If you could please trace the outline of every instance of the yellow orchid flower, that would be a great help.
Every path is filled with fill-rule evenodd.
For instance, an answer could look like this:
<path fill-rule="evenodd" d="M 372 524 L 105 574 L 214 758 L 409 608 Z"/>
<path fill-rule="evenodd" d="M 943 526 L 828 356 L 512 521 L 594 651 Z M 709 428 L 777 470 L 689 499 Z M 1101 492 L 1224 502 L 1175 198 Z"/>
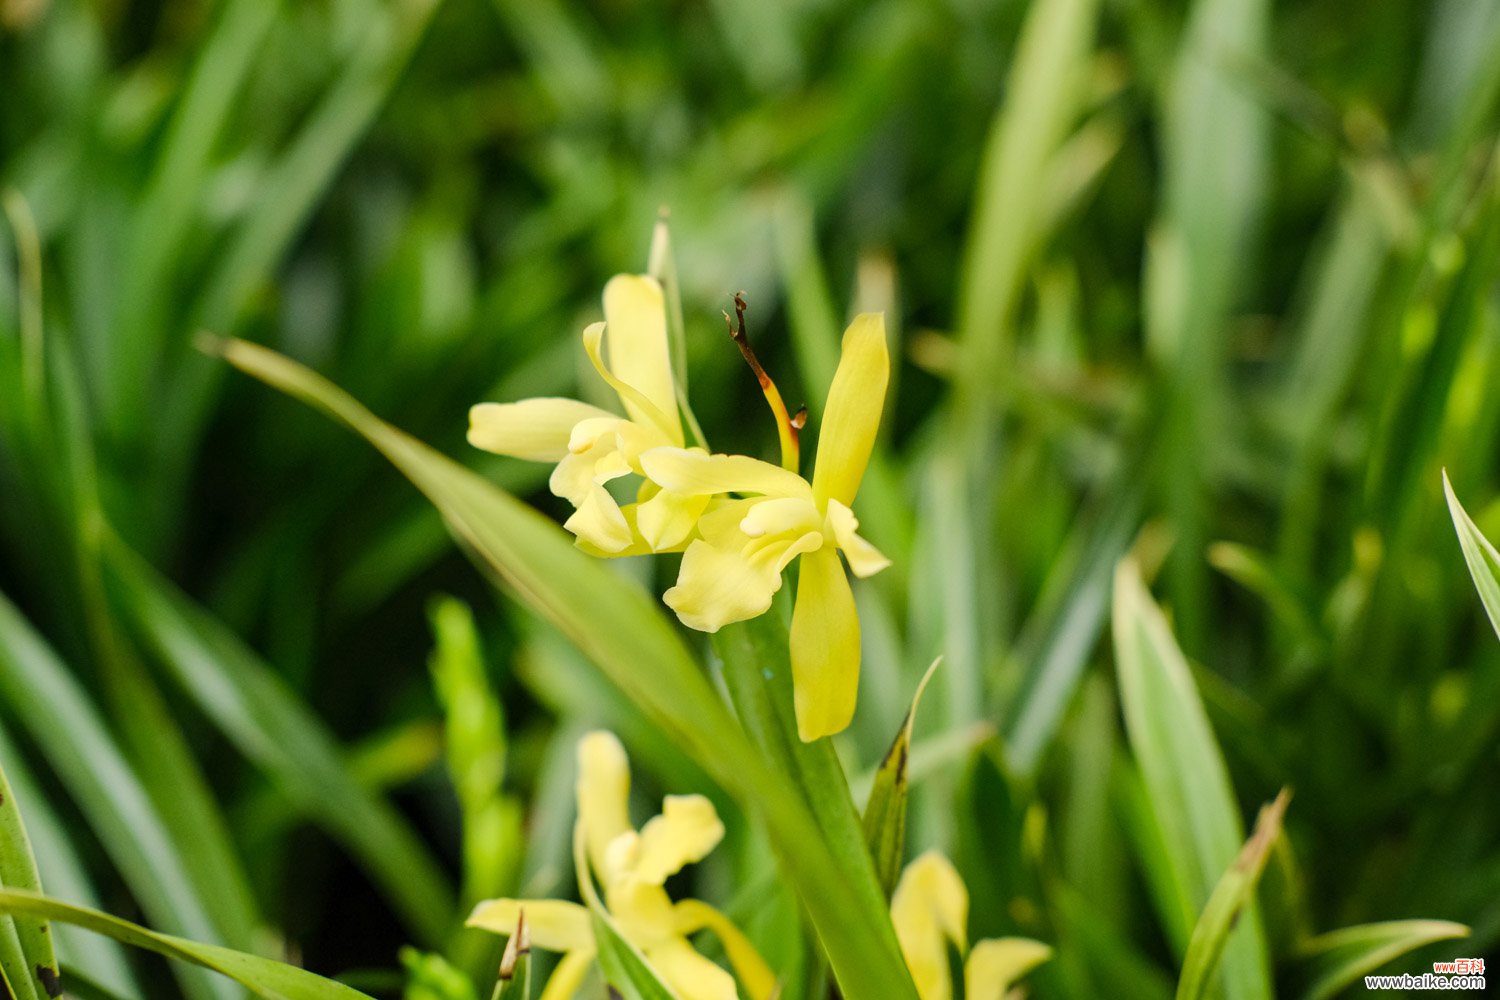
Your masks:
<path fill-rule="evenodd" d="M 626 417 L 568 398 L 544 397 L 509 403 L 481 403 L 471 408 L 468 440 L 472 445 L 494 453 L 534 461 L 557 462 L 548 484 L 553 493 L 569 501 L 576 510 L 564 526 L 576 535 L 580 546 L 597 555 L 608 556 L 680 549 L 686 542 L 709 497 L 675 495 L 644 482 L 635 503 L 621 507 L 607 488 L 610 481 L 641 472 L 640 455 L 651 448 L 685 445 L 670 359 L 664 296 L 656 279 L 639 275 L 617 275 L 607 283 L 603 296 L 605 322 L 590 325 L 583 333 L 584 348 L 598 373 L 617 393 Z M 609 364 L 600 354 L 607 333 Z"/>
<path fill-rule="evenodd" d="M 687 936 L 707 928 L 717 934 L 741 982 L 754 1000 L 768 1000 L 776 991 L 775 976 L 740 930 L 724 915 L 708 904 L 691 899 L 673 903 L 662 883 L 686 865 L 701 860 L 718 844 L 725 831 L 711 802 L 701 795 L 667 796 L 661 813 L 638 830 L 631 825 L 628 812 L 630 773 L 624 748 L 612 733 L 597 730 L 584 736 L 578 745 L 578 834 L 584 845 L 585 864 L 595 872 L 604 891 L 603 901 L 621 935 L 639 950 L 660 979 L 682 1000 L 738 1000 L 735 977 L 694 950 Z M 590 914 L 584 906 L 569 901 L 499 899 L 478 903 L 466 924 L 509 936 L 515 933 L 522 910 L 533 946 L 564 954 L 540 1000 L 565 1000 L 575 995 L 597 953 Z M 591 875 L 581 870 L 580 884 Z"/>
<path fill-rule="evenodd" d="M 968 894 L 960 876 L 949 860 L 937 851 L 929 851 L 911 862 L 904 870 L 892 897 L 891 917 L 901 949 L 921 1000 L 952 1000 L 953 992 L 947 946 L 952 942 L 966 959 L 964 966 L 964 1000 L 1002 1000 L 1009 986 L 1052 955 L 1046 944 L 1020 937 L 981 940 L 970 949 L 967 944 Z"/>
<path fill-rule="evenodd" d="M 889 566 L 889 560 L 857 533 L 858 523 L 851 507 L 861 482 L 878 429 L 890 370 L 883 315 L 869 313 L 858 316 L 844 334 L 840 362 L 828 394 L 811 484 L 795 472 L 746 456 L 710 455 L 700 450 L 666 447 L 644 451 L 640 462 L 648 479 L 676 495 L 710 498 L 725 493 L 757 494 L 745 499 L 718 500 L 700 516 L 697 537 L 686 548 L 677 583 L 663 597 L 688 627 L 708 632 L 765 613 L 781 585 L 783 570 L 800 556 L 800 575 L 791 626 L 790 646 L 799 734 L 805 742 L 841 731 L 852 719 L 858 688 L 860 637 L 853 594 L 837 553 L 841 550 L 855 576 L 867 577 Z"/>

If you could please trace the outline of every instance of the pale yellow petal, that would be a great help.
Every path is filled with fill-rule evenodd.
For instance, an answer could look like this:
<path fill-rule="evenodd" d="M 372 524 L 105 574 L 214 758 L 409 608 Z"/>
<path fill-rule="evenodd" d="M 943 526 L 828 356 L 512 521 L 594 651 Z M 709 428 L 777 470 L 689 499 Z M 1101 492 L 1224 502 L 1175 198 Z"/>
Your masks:
<path fill-rule="evenodd" d="M 649 450 L 660 447 L 674 446 L 679 443 L 666 438 L 654 424 L 644 424 L 621 420 L 617 423 L 616 434 L 617 446 L 635 471 L 644 474 L 640 464 L 642 454 Z"/>
<path fill-rule="evenodd" d="M 781 573 L 774 567 L 751 562 L 738 552 L 721 549 L 697 539 L 686 548 L 676 585 L 664 592 L 663 600 L 686 626 L 704 632 L 716 632 L 726 624 L 756 617 L 769 609 L 773 596 L 781 587 Z"/>
<path fill-rule="evenodd" d="M 629 547 L 633 540 L 630 526 L 611 494 L 602 485 L 593 485 L 585 495 L 583 501 L 574 513 L 564 523 L 564 527 L 590 546 L 594 550 L 609 554 L 618 554 Z"/>
<path fill-rule="evenodd" d="M 636 512 L 636 525 L 641 537 L 652 551 L 667 551 L 682 544 L 692 532 L 709 501 L 710 497 L 684 495 L 663 490 L 638 505 Z"/>
<path fill-rule="evenodd" d="M 663 412 L 636 388 L 618 377 L 605 365 L 601 353 L 606 324 L 596 323 L 586 328 L 582 338 L 586 353 L 601 378 L 615 390 L 625 404 L 634 422 L 652 425 L 670 444 L 679 445 L 683 442 L 680 419 L 675 408 L 668 412 Z"/>
<path fill-rule="evenodd" d="M 679 937 L 668 940 L 646 951 L 646 958 L 661 979 L 682 1000 L 738 1000 L 735 980 L 727 971 L 697 953 L 685 939 Z"/>
<path fill-rule="evenodd" d="M 595 484 L 600 485 L 631 474 L 632 470 L 631 465 L 619 450 L 608 452 L 595 462 L 592 479 Z"/>
<path fill-rule="evenodd" d="M 576 508 L 581 505 L 591 490 L 595 487 L 594 472 L 597 462 L 606 452 L 607 445 L 599 445 L 585 452 L 567 454 L 559 462 L 549 477 L 549 489 L 555 495 L 565 499 Z"/>
<path fill-rule="evenodd" d="M 725 829 L 711 801 L 701 795 L 669 796 L 664 799 L 662 813 L 648 821 L 641 830 L 633 874 L 642 881 L 659 885 L 686 865 L 703 860 L 723 838 Z"/>
<path fill-rule="evenodd" d="M 846 505 L 835 499 L 830 499 L 827 504 L 828 512 L 827 516 L 838 546 L 844 553 L 851 570 L 857 577 L 864 578 L 875 574 L 890 566 L 890 560 L 864 538 L 857 534 L 858 522 L 853 513 Z"/>
<path fill-rule="evenodd" d="M 810 499 L 798 497 L 778 497 L 762 500 L 753 504 L 746 513 L 740 524 L 741 531 L 750 538 L 781 535 L 792 533 L 800 536 L 810 531 L 819 531 L 821 519 L 817 508 Z"/>
<path fill-rule="evenodd" d="M 567 450 L 574 454 L 581 454 L 593 448 L 607 435 L 614 437 L 621 425 L 628 425 L 629 421 L 611 415 L 594 417 L 581 421 L 575 425 L 569 437 Z"/>
<path fill-rule="evenodd" d="M 468 440 L 471 445 L 490 452 L 533 461 L 560 461 L 568 452 L 568 445 L 574 428 L 583 421 L 600 418 L 619 419 L 594 406 L 573 399 L 545 397 L 510 403 L 480 403 L 470 408 Z"/>
<path fill-rule="evenodd" d="M 960 951 L 967 950 L 967 925 L 969 901 L 967 890 L 960 875 L 950 861 L 939 851 L 931 850 L 918 857 L 906 866 L 893 896 L 893 914 L 899 897 L 905 905 L 922 907 L 931 914 L 941 932 L 957 945 Z"/>
<path fill-rule="evenodd" d="M 704 541 L 721 549 L 740 550 L 749 540 L 740 528 L 744 517 L 755 504 L 765 502 L 760 498 L 718 498 L 711 499 L 698 523 L 698 530 Z"/>
<path fill-rule="evenodd" d="M 646 451 L 640 458 L 644 474 L 663 488 L 680 494 L 709 495 L 724 493 L 756 493 L 762 495 L 812 498 L 812 487 L 801 477 L 778 466 L 746 456 L 710 454 L 700 449 L 659 448 Z"/>
<path fill-rule="evenodd" d="M 677 936 L 675 929 L 676 922 L 671 899 L 661 886 L 639 880 L 627 873 L 622 873 L 606 890 L 607 907 L 620 933 L 636 947 L 645 950 Z"/>
<path fill-rule="evenodd" d="M 577 751 L 579 772 L 576 789 L 579 822 L 583 830 L 590 860 L 602 872 L 608 846 L 617 836 L 633 830 L 629 820 L 628 807 L 630 776 L 628 761 L 623 747 L 612 733 L 600 730 L 588 733 L 580 740 Z"/>
<path fill-rule="evenodd" d="M 592 948 L 586 951 L 574 951 L 569 953 L 559 962 L 538 1000 L 575 1000 L 586 976 L 594 960 L 595 952 Z"/>
<path fill-rule="evenodd" d="M 768 536 L 749 540 L 743 550 L 743 555 L 755 565 L 769 568 L 780 574 L 795 558 L 806 553 L 818 550 L 823 547 L 825 539 L 821 531 L 811 531 L 799 536 Z"/>
<path fill-rule="evenodd" d="M 830 388 L 820 428 L 812 488 L 819 502 L 834 499 L 851 506 L 865 471 L 879 426 L 889 374 L 889 362 L 883 313 L 865 313 L 856 317 L 844 334 L 840 361 Z"/>
<path fill-rule="evenodd" d="M 708 928 L 717 936 L 747 996 L 752 1000 L 770 1000 L 777 995 L 778 983 L 774 973 L 750 941 L 736 925 L 712 906 L 698 900 L 688 899 L 676 904 L 677 933 L 687 935 Z"/>
<path fill-rule="evenodd" d="M 952 989 L 947 942 L 953 941 L 961 952 L 965 950 L 968 903 L 967 892 L 957 872 L 946 858 L 936 851 L 929 851 L 913 861 L 904 870 L 892 897 L 891 915 L 897 938 L 922 1000 L 951 1000 Z"/>
<path fill-rule="evenodd" d="M 515 933 L 519 914 L 524 909 L 528 934 L 533 945 L 546 951 L 563 952 L 581 949 L 592 950 L 594 943 L 590 918 L 587 910 L 579 904 L 560 900 L 520 900 L 504 898 L 484 901 L 476 905 L 465 925 L 508 936 Z"/>
<path fill-rule="evenodd" d="M 1052 949 L 1047 945 L 1034 940 L 1022 938 L 984 939 L 976 943 L 965 965 L 965 1000 L 1002 1000 L 1008 988 L 1051 957 Z"/>
<path fill-rule="evenodd" d="M 800 737 L 807 742 L 842 731 L 851 721 L 857 696 L 860 659 L 860 637 L 854 600 L 844 569 L 833 548 L 825 547 L 803 555 L 791 626 L 790 647 L 797 721 Z"/>
<path fill-rule="evenodd" d="M 608 343 L 609 367 L 614 375 L 640 393 L 660 415 L 675 415 L 677 411 L 676 393 L 671 369 L 664 295 L 656 280 L 647 276 L 617 275 L 606 284 L 603 297 Z M 647 412 L 638 412 L 631 399 L 622 398 L 622 402 L 635 421 L 651 422 Z M 675 443 L 681 443 L 680 432 Z"/>

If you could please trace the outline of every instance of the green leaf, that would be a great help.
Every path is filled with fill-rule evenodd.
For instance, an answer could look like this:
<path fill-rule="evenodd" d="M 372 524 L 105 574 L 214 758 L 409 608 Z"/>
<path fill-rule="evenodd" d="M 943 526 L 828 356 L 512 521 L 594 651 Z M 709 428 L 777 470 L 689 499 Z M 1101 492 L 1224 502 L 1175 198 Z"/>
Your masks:
<path fill-rule="evenodd" d="M 0 921 L 0 935 L 7 944 L 14 938 L 21 963 L 17 965 L 6 959 L 11 957 L 8 949 L 0 954 L 0 971 L 11 988 L 11 996 L 37 995 L 36 986 L 47 998 L 60 995 L 59 968 L 49 927 L 45 919 L 7 917 Z M 40 892 L 40 880 L 32 847 L 19 811 L 19 805 L 0 760 L 0 887 Z M 15 986 L 24 983 L 24 991 L 17 994 Z"/>
<path fill-rule="evenodd" d="M 1243 833 L 1225 765 L 1184 658 L 1162 614 L 1151 599 L 1133 559 L 1121 561 L 1115 572 L 1113 624 L 1118 676 L 1129 739 L 1140 767 L 1152 814 L 1160 831 L 1179 907 L 1196 914 L 1208 904 L 1210 888 L 1239 852 Z M 1270 976 L 1258 911 L 1251 900 L 1224 950 L 1222 980 L 1229 1000 L 1262 1000 L 1271 996 Z M 1179 939 L 1173 943 L 1185 954 L 1189 942 Z"/>
<path fill-rule="evenodd" d="M 66 788 L 147 915 L 155 922 L 198 938 L 214 937 L 214 925 L 195 887 L 183 873 L 172 838 L 143 787 L 76 679 L 4 596 L 0 594 L 0 698 L 9 703 Z M 230 1000 L 233 990 L 192 969 L 184 971 L 184 985 L 197 996 L 222 996 Z"/>
<path fill-rule="evenodd" d="M 322 723 L 286 686 L 282 680 L 219 621 L 198 608 L 122 543 L 106 547 L 107 568 L 118 584 L 117 598 L 162 663 L 238 749 L 274 780 L 280 790 L 358 858 L 382 886 L 417 935 L 436 944 L 446 934 L 455 911 L 446 876 L 423 843 L 391 806 L 360 787 L 346 769 L 338 744 Z"/>
<path fill-rule="evenodd" d="M 1442 474 L 1444 489 L 1449 509 L 1467 565 L 1484 607 L 1496 632 L 1500 637 L 1500 552 L 1484 537 L 1459 501 L 1444 470 Z"/>
<path fill-rule="evenodd" d="M 440 954 L 422 951 L 413 947 L 407 946 L 400 949 L 398 956 L 406 972 L 406 980 L 402 993 L 402 1000 L 478 1000 L 473 980 Z"/>
<path fill-rule="evenodd" d="M 1218 882 L 1193 931 L 1184 961 L 1176 995 L 1177 1000 L 1198 1000 L 1208 992 L 1212 978 L 1217 969 L 1230 933 L 1244 907 L 1252 900 L 1271 848 L 1280 834 L 1283 817 L 1290 798 L 1289 790 L 1283 789 L 1274 801 L 1262 808 L 1254 830 L 1239 854 Z"/>
<path fill-rule="evenodd" d="M 968 400 L 985 398 L 1015 336 L 1010 321 L 1031 257 L 1038 245 L 1046 204 L 1034 193 L 1046 187 L 1047 174 L 1080 109 L 1098 6 L 1097 0 L 1045 0 L 1029 7 L 1011 63 L 1004 103 L 995 118 L 983 157 L 963 262 L 959 301 L 959 335 L 965 355 L 960 385 Z"/>
<path fill-rule="evenodd" d="M 889 899 L 899 879 L 904 859 L 911 745 L 915 716 L 922 696 L 941 661 L 940 657 L 931 664 L 918 685 L 907 714 L 892 743 L 878 768 L 862 819 L 866 842 L 885 896 Z"/>
<path fill-rule="evenodd" d="M 217 972 L 239 983 L 266 1000 L 368 1000 L 365 994 L 344 985 L 290 965 L 216 945 L 206 944 L 159 933 L 99 911 L 62 902 L 35 893 L 6 889 L 0 891 L 0 911 L 15 914 L 25 914 L 73 924 L 131 945 Z"/>
<path fill-rule="evenodd" d="M 1348 927 L 1321 935 L 1309 941 L 1300 949 L 1301 957 L 1295 978 L 1304 985 L 1294 995 L 1303 1000 L 1327 1000 L 1391 960 L 1417 948 L 1439 941 L 1467 937 L 1471 930 L 1462 924 L 1439 920 L 1401 920 Z"/>
<path fill-rule="evenodd" d="M 375 446 L 441 510 L 457 538 L 537 612 L 550 620 L 664 731 L 674 739 L 749 812 L 764 819 L 785 873 L 811 917 L 846 995 L 911 998 L 915 995 L 886 913 L 877 902 L 880 898 L 847 791 L 841 797 L 868 874 L 860 874 L 821 833 L 812 811 L 823 803 L 803 801 L 791 784 L 756 753 L 658 605 L 638 588 L 575 548 L 555 523 L 467 469 L 381 421 L 334 385 L 276 353 L 242 341 L 210 341 L 204 345 L 246 372 L 339 420 Z"/>
<path fill-rule="evenodd" d="M 770 612 L 757 618 L 725 626 L 713 635 L 713 645 L 724 663 L 724 679 L 744 727 L 781 774 L 789 776 L 812 814 L 841 877 L 863 911 L 876 916 L 875 929 L 892 949 L 898 947 L 888 916 L 888 899 L 881 886 L 841 763 L 829 738 L 803 743 L 795 722 L 785 592 Z"/>

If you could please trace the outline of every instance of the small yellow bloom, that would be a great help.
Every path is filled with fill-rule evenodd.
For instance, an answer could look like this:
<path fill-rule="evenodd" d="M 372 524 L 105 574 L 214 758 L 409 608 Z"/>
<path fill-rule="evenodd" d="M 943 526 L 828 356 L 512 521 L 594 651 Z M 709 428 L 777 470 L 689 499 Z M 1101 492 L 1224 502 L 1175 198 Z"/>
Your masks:
<path fill-rule="evenodd" d="M 738 1000 L 734 976 L 694 951 L 686 936 L 708 928 L 717 935 L 751 998 L 765 1000 L 775 994 L 775 977 L 748 940 L 723 914 L 702 901 L 684 900 L 674 904 L 662 886 L 666 879 L 688 864 L 701 860 L 717 845 L 725 830 L 711 802 L 701 795 L 667 796 L 661 813 L 638 830 L 630 824 L 628 809 L 630 775 L 626 753 L 616 737 L 606 731 L 587 733 L 578 746 L 578 831 L 584 842 L 586 858 L 604 890 L 604 902 L 621 935 L 639 950 L 656 973 L 683 1000 Z M 534 946 L 565 953 L 540 1000 L 564 1000 L 575 995 L 597 952 L 590 915 L 584 906 L 566 901 L 497 899 L 478 904 L 467 924 L 507 935 L 514 934 L 522 908 Z M 590 877 L 588 872 L 579 872 L 580 882 Z"/>
<path fill-rule="evenodd" d="M 971 949 L 967 945 L 968 894 L 958 873 L 944 855 L 932 850 L 911 862 L 904 870 L 891 900 L 891 917 L 901 949 L 921 1000 L 952 1000 L 953 992 L 948 955 L 949 941 L 967 958 L 964 967 L 964 1000 L 1001 1000 L 1009 986 L 1052 955 L 1046 944 L 1024 938 L 983 939 Z"/>
<path fill-rule="evenodd" d="M 613 480 L 643 472 L 639 459 L 646 450 L 666 446 L 682 447 L 685 442 L 670 362 L 664 297 L 660 285 L 648 276 L 618 275 L 606 285 L 603 298 L 605 322 L 590 325 L 583 333 L 584 346 L 596 370 L 616 392 L 627 416 L 623 417 L 577 400 L 549 397 L 509 403 L 480 403 L 471 409 L 468 439 L 475 447 L 511 457 L 557 463 L 549 484 L 553 493 L 568 500 L 576 510 L 565 524 L 587 551 L 606 556 L 681 549 L 710 498 L 669 493 L 648 482 L 642 485 L 635 503 L 620 507 L 606 485 Z M 600 354 L 607 333 L 609 364 Z"/>
<path fill-rule="evenodd" d="M 840 363 L 828 395 L 811 484 L 796 473 L 757 459 L 669 447 L 644 451 L 640 463 L 648 479 L 677 495 L 709 498 L 721 493 L 757 494 L 746 499 L 718 500 L 700 516 L 698 537 L 688 544 L 676 585 L 663 598 L 687 626 L 712 633 L 726 624 L 755 617 L 768 610 L 788 564 L 801 557 L 800 579 L 793 614 L 790 643 L 798 727 L 802 740 L 809 741 L 841 731 L 852 719 L 858 688 L 860 637 L 853 594 L 837 553 L 841 550 L 855 576 L 867 577 L 889 566 L 889 560 L 857 533 L 858 522 L 851 508 L 867 465 L 879 424 L 890 372 L 883 315 L 861 314 L 844 334 Z"/>

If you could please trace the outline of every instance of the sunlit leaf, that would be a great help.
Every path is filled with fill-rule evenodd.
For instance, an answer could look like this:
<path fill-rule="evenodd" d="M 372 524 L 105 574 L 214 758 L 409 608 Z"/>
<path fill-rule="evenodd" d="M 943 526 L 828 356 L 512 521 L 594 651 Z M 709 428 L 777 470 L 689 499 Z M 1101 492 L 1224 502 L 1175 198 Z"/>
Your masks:
<path fill-rule="evenodd" d="M 49 927 L 45 919 L 23 916 L 3 918 L 0 924 L 0 970 L 11 989 L 11 996 L 19 998 L 28 994 L 55 997 L 61 993 L 60 972 Z M 4 769 L 4 762 L 0 760 L 0 887 L 36 892 L 40 892 L 40 878 L 17 800 Z M 13 941 L 16 946 L 13 954 L 8 945 Z"/>
<path fill-rule="evenodd" d="M 1184 658 L 1162 614 L 1151 599 L 1133 559 L 1121 561 L 1115 573 L 1113 625 L 1118 677 L 1129 739 L 1140 767 L 1149 803 L 1164 844 L 1166 861 L 1178 894 L 1177 906 L 1198 914 L 1209 901 L 1211 888 L 1239 852 L 1243 833 L 1225 765 Z M 1247 904 L 1224 949 L 1221 981 L 1230 1000 L 1270 1000 L 1271 985 L 1259 915 L 1253 901 Z M 1185 954 L 1189 941 L 1177 940 L 1173 944 Z"/>
<path fill-rule="evenodd" d="M 0 911 L 15 914 L 24 914 L 73 924 L 131 945 L 217 972 L 239 983 L 266 1000 L 367 1000 L 366 995 L 343 984 L 321 977 L 302 969 L 255 955 L 159 933 L 99 911 L 62 902 L 34 893 L 5 889 L 0 891 Z"/>
<path fill-rule="evenodd" d="M 1177 1000 L 1200 1000 L 1208 991 L 1230 933 L 1244 907 L 1252 899 L 1272 846 L 1280 835 L 1282 819 L 1291 795 L 1284 788 L 1276 799 L 1262 809 L 1254 830 L 1239 854 L 1217 883 L 1192 933 L 1178 984 Z"/>
<path fill-rule="evenodd" d="M 877 771 L 862 818 L 866 841 L 884 892 L 889 899 L 899 879 L 905 858 L 906 827 L 911 745 L 916 712 L 923 694 L 940 662 L 940 658 L 930 665 L 919 684 L 905 718 Z"/>
<path fill-rule="evenodd" d="M 1408 952 L 1434 942 L 1467 937 L 1471 931 L 1465 925 L 1439 920 L 1402 920 L 1348 927 L 1321 935 L 1307 942 L 1300 950 L 1301 954 L 1295 975 L 1304 985 L 1292 995 L 1302 1000 L 1328 1000 L 1386 963 Z"/>
<path fill-rule="evenodd" d="M 1443 485 L 1450 513 L 1468 568 L 1487 614 L 1499 637 L 1500 635 L 1500 554 L 1479 530 L 1455 495 L 1445 469 L 1443 473 Z"/>

